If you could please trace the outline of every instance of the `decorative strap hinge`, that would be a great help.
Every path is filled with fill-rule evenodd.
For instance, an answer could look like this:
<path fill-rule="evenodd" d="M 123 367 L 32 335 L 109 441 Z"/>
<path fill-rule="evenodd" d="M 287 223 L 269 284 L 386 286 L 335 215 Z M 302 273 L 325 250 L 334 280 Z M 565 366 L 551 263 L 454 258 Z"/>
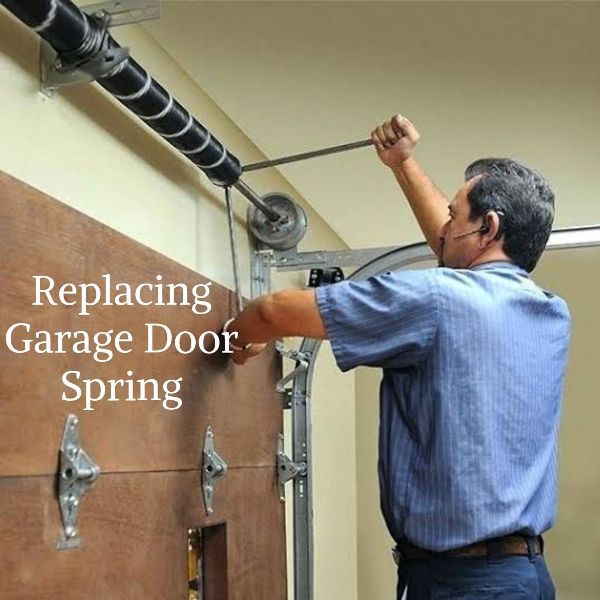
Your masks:
<path fill-rule="evenodd" d="M 214 448 L 214 435 L 211 427 L 209 426 L 206 432 L 203 454 L 202 481 L 203 496 L 207 515 L 213 514 L 213 505 L 214 485 L 217 480 L 226 474 L 228 466 Z"/>
<path fill-rule="evenodd" d="M 60 540 L 57 544 L 57 550 L 76 548 L 80 546 L 80 540 L 78 536 L 77 521 L 81 499 L 100 475 L 101 470 L 81 447 L 78 429 L 79 419 L 71 413 L 67 418 L 60 448 L 60 464 L 58 497 L 61 510 L 64 533 L 64 540 Z"/>

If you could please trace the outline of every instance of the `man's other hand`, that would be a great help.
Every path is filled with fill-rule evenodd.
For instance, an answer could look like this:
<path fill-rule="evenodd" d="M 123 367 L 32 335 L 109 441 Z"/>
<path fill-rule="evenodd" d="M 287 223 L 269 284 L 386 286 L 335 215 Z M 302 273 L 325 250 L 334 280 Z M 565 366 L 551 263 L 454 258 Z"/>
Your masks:
<path fill-rule="evenodd" d="M 419 133 L 410 121 L 400 115 L 396 115 L 378 127 L 370 133 L 379 158 L 383 164 L 391 168 L 398 166 L 411 157 L 414 149 L 420 137 Z"/>

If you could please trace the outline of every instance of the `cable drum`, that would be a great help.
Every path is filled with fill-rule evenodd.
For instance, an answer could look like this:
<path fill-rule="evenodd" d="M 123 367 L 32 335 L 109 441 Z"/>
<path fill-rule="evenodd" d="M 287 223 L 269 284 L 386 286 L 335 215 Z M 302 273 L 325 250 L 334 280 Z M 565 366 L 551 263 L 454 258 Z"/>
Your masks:
<path fill-rule="evenodd" d="M 288 196 L 282 193 L 273 193 L 262 196 L 263 203 L 283 216 L 278 222 L 271 222 L 265 215 L 253 205 L 249 206 L 247 221 L 250 228 L 255 237 L 272 248 L 278 250 L 288 250 L 296 246 L 305 234 L 307 226 L 307 217 L 304 210 Z"/>

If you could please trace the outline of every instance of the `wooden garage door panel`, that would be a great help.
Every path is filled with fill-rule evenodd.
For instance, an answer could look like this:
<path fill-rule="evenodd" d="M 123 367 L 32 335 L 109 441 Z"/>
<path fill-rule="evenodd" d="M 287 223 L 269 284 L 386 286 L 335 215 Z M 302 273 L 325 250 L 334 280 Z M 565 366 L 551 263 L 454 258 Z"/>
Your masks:
<path fill-rule="evenodd" d="M 204 379 L 210 379 L 211 389 L 205 390 L 201 376 L 184 388 L 184 405 L 176 411 L 166 411 L 156 404 L 139 402 L 116 404 L 110 403 L 91 412 L 73 410 L 79 416 L 81 442 L 86 450 L 105 472 L 188 469 L 197 468 L 207 426 L 214 427 L 216 447 L 230 466 L 274 464 L 278 434 L 282 431 L 281 396 L 268 387 L 278 369 L 276 358 L 269 361 L 261 359 L 240 368 L 229 367 L 225 373 L 207 374 Z M 50 474 L 56 472 L 56 460 L 66 416 L 70 412 L 68 404 L 61 401 L 54 373 L 48 377 L 46 387 L 31 379 L 14 379 L 22 370 L 4 364 L 0 369 L 0 381 L 3 397 L 0 407 L 0 475 L 21 475 Z M 6 384 L 4 375 L 14 373 Z"/>
<path fill-rule="evenodd" d="M 229 600 L 276 600 L 286 597 L 284 507 L 278 499 L 274 470 L 269 468 L 233 469 L 215 486 L 215 513 L 209 518 L 205 517 L 198 472 L 147 473 L 102 475 L 81 503 L 79 527 L 82 538 L 82 548 L 63 551 L 54 550 L 62 531 L 58 503 L 53 499 L 55 479 L 51 477 L 0 478 L 0 599 L 80 600 L 85 597 L 100 600 L 182 600 L 187 598 L 187 529 L 225 522 L 227 530 Z"/>
<path fill-rule="evenodd" d="M 66 415 L 71 412 L 80 415 L 82 444 L 105 472 L 188 469 L 197 467 L 207 425 L 214 425 L 217 447 L 231 466 L 275 464 L 276 438 L 282 427 L 281 397 L 273 387 L 280 374 L 280 361 L 273 349 L 242 367 L 235 367 L 225 357 L 200 353 L 185 355 L 172 350 L 159 354 L 145 354 L 146 322 L 165 323 L 174 334 L 182 329 L 196 333 L 217 329 L 232 313 L 234 294 L 213 282 L 209 298 L 214 308 L 206 315 L 195 315 L 190 307 L 98 306 L 90 308 L 90 316 L 79 316 L 74 306 L 30 306 L 34 299 L 33 274 L 51 276 L 56 284 L 100 282 L 103 274 L 110 273 L 114 280 L 132 284 L 155 281 L 155 275 L 162 274 L 164 283 L 186 283 L 190 287 L 208 280 L 186 268 L 7 175 L 0 175 L 0 257 L 0 321 L 4 334 L 12 323 L 30 322 L 33 330 L 72 331 L 81 329 L 93 332 L 111 329 L 132 331 L 135 342 L 131 354 L 118 354 L 108 363 L 99 363 L 84 354 L 15 354 L 7 349 L 3 335 L 0 354 L 0 432 L 0 475 L 50 474 L 56 472 L 57 452 Z M 60 379 L 66 370 L 79 370 L 82 378 L 127 379 L 126 370 L 133 370 L 133 378 L 153 378 L 160 382 L 182 377 L 182 407 L 174 411 L 165 410 L 159 401 L 109 402 L 105 399 L 94 404 L 94 411 L 85 412 L 81 402 L 64 402 L 61 394 L 68 391 Z"/>

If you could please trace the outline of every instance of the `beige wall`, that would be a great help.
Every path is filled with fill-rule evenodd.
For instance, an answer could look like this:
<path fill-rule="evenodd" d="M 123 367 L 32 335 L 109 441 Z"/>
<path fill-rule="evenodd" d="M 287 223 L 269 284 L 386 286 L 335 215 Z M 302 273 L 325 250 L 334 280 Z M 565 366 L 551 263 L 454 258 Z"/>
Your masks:
<path fill-rule="evenodd" d="M 600 248 L 588 249 L 576 249 L 547 253 L 534 274 L 534 279 L 538 284 L 559 294 L 567 300 L 572 314 L 572 340 L 565 389 L 559 453 L 559 489 L 557 523 L 547 536 L 548 548 L 548 561 L 558 585 L 561 598 L 572 600 L 592 600 L 600 597 L 600 576 L 595 555 L 600 543 L 600 472 L 595 461 L 600 454 L 600 439 L 598 435 L 598 424 L 600 420 L 600 381 L 598 377 L 598 341 L 600 337 L 600 323 L 597 300 L 600 296 Z"/>
<path fill-rule="evenodd" d="M 0 169 L 10 174 L 222 284 L 233 287 L 223 196 L 201 173 L 93 84 L 62 91 L 50 99 L 38 93 L 38 37 L 0 10 L 0 132 Z M 316 597 L 330 600 L 356 597 L 356 525 L 354 441 L 354 377 L 338 377 L 331 357 L 326 350 L 320 357 L 314 391 L 315 405 L 314 452 L 318 459 L 314 467 L 316 542 Z M 245 161 L 265 159 L 224 113 L 138 25 L 116 30 L 115 37 L 132 49 L 132 55 L 205 124 L 231 151 Z M 307 205 L 310 229 L 301 247 L 308 249 L 346 247 L 329 228 Z M 249 254 L 244 222 L 247 202 L 236 196 L 238 218 L 237 231 L 245 294 L 249 294 Z M 253 174 L 252 185 L 260 194 L 276 190 L 298 195 L 274 170 Z M 303 285 L 303 277 L 283 275 L 276 278 L 277 286 Z M 341 448 L 345 454 L 344 464 L 339 466 L 337 453 Z M 333 491 L 344 493 L 335 502 Z M 335 445 L 330 435 L 335 430 Z"/>
<path fill-rule="evenodd" d="M 163 17 L 147 27 L 267 154 L 277 156 L 366 138 L 374 126 L 398 111 L 410 117 L 422 135 L 416 153 L 445 192 L 452 193 L 460 182 L 465 165 L 479 157 L 508 155 L 531 163 L 547 174 L 564 202 L 559 203 L 557 221 L 563 226 L 600 220 L 596 191 L 600 185 L 600 2 L 409 1 L 373 2 L 221 2 L 171 2 L 164 7 Z M 372 150 L 359 150 L 327 159 L 307 161 L 282 168 L 283 173 L 351 247 L 376 246 L 417 241 L 422 237 L 390 174 L 385 173 Z"/>

